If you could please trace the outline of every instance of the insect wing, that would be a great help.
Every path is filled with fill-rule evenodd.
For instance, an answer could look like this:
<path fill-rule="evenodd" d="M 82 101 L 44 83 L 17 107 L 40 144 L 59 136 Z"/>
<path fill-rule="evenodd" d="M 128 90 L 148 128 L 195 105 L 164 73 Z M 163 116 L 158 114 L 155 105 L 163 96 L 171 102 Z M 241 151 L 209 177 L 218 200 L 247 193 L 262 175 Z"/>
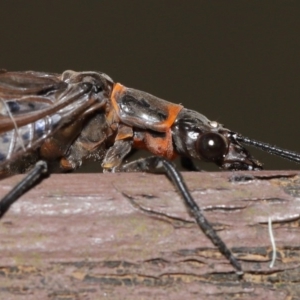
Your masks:
<path fill-rule="evenodd" d="M 31 71 L 26 72 L 4 72 L 0 73 L 0 93 L 1 97 L 8 99 L 13 99 L 17 97 L 23 97 L 27 95 L 29 96 L 46 94 L 51 91 L 56 90 L 60 87 L 65 85 L 59 78 L 60 74 L 53 74 L 37 72 Z"/>
<path fill-rule="evenodd" d="M 57 129 L 64 125 L 69 120 L 71 113 L 79 107 L 86 108 L 83 104 L 87 99 L 81 96 L 86 93 L 86 87 L 83 85 L 71 85 L 61 80 L 59 74 L 53 74 L 34 72 L 4 72 L 0 73 L 0 167 L 12 160 L 23 155 L 28 149 L 37 147 L 43 140 L 51 135 Z M 81 101 L 77 101 L 81 97 Z M 75 105 L 75 101 L 79 102 Z"/>

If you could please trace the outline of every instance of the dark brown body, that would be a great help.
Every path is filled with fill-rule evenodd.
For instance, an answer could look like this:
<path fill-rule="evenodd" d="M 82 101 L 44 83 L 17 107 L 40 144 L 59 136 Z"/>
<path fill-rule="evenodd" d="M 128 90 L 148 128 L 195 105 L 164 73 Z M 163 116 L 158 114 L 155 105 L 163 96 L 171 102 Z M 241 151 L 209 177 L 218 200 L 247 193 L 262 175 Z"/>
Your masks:
<path fill-rule="evenodd" d="M 62 74 L 53 74 L 34 72 L 7 72 L 3 71 L 0 75 L 0 169 L 2 177 L 12 174 L 26 172 L 36 161 L 41 159 L 47 161 L 50 171 L 54 172 L 75 170 L 86 160 L 91 159 L 101 162 L 104 169 L 109 170 L 114 170 L 121 164 L 124 157 L 134 149 L 144 148 L 156 155 L 171 159 L 179 155 L 202 160 L 213 161 L 223 168 L 230 169 L 261 169 L 261 164 L 252 158 L 248 152 L 234 139 L 234 133 L 224 128 L 219 123 L 209 121 L 206 117 L 196 112 L 186 109 L 181 105 L 171 103 L 141 91 L 128 88 L 113 82 L 111 78 L 103 73 L 66 71 Z M 210 147 L 208 141 L 202 138 L 208 134 L 217 138 L 217 146 Z M 201 138 L 207 144 L 202 145 Z"/>

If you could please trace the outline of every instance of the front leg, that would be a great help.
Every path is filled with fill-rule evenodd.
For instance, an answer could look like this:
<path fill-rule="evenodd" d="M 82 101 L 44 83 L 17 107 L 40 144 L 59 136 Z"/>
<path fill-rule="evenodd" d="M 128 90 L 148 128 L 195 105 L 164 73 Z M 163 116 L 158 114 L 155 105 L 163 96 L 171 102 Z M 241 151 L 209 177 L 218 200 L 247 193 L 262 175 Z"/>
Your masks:
<path fill-rule="evenodd" d="M 122 163 L 124 158 L 131 152 L 132 148 L 132 140 L 128 139 L 128 140 L 116 140 L 112 147 L 110 147 L 106 154 L 104 159 L 102 165 L 104 172 L 108 172 L 110 171 L 115 172 L 116 168 L 118 168 L 121 164 Z"/>
<path fill-rule="evenodd" d="M 150 157 L 144 158 L 122 165 L 117 166 L 112 169 L 113 172 L 144 172 L 155 173 L 157 169 L 161 169 L 168 177 L 177 189 L 184 201 L 190 213 L 194 218 L 200 228 L 205 234 L 219 250 L 229 261 L 236 270 L 238 275 L 241 276 L 243 275 L 243 271 L 239 262 L 213 228 L 209 222 L 204 216 L 202 211 L 192 197 L 185 183 L 183 178 L 180 173 L 172 163 L 163 157 L 152 156 Z"/>

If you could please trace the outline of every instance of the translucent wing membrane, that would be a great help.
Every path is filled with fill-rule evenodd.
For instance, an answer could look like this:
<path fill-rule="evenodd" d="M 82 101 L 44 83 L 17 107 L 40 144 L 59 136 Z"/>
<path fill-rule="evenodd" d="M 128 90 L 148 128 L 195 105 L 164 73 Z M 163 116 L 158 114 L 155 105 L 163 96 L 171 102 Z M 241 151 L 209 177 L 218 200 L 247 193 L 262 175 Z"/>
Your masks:
<path fill-rule="evenodd" d="M 61 75 L 36 72 L 8 72 L 0 73 L 0 171 L 3 166 L 20 157 L 26 152 L 39 146 L 43 140 L 50 136 L 58 129 L 70 122 L 74 121 L 74 116 L 86 111 L 89 107 L 95 103 L 95 99 L 87 93 L 93 86 L 82 82 L 72 84 L 68 78 L 68 83 L 61 80 Z"/>
<path fill-rule="evenodd" d="M 0 73 L 0 97 L 4 96 L 6 100 L 7 99 L 11 99 L 29 96 L 38 95 L 48 95 L 62 88 L 65 88 L 67 84 L 60 80 L 60 74 L 56 74 L 37 72 L 32 71 L 22 72 L 7 72 L 3 71 L 5 72 Z"/>
<path fill-rule="evenodd" d="M 52 133 L 54 129 L 58 126 L 59 122 L 59 118 L 55 118 L 55 116 L 47 117 L 40 119 L 35 122 L 10 130 L 6 132 L 0 133 L 0 164 L 13 158 L 17 155 L 22 155 L 26 150 L 38 145 L 39 143 Z"/>

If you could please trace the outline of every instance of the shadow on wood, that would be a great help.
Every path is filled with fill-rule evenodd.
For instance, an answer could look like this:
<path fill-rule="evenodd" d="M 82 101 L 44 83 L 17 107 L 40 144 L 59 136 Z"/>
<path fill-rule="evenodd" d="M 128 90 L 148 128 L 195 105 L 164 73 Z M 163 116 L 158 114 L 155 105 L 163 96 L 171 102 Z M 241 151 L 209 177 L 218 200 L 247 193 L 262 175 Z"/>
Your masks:
<path fill-rule="evenodd" d="M 17 201 L 0 221 L 0 291 L 3 298 L 8 299 L 112 299 L 126 298 L 131 299 L 180 299 L 184 297 L 202 299 L 224 299 L 239 295 L 239 299 L 251 299 L 260 295 L 260 299 L 281 299 L 300 296 L 300 230 L 299 226 L 300 204 L 300 183 L 299 172 L 285 171 L 265 171 L 261 172 L 183 173 L 193 196 L 221 237 L 241 262 L 245 275 L 240 281 L 228 261 L 221 255 L 199 229 L 187 212 L 183 202 L 164 175 L 134 174 L 71 174 L 53 175 Z M 272 250 L 268 228 L 268 217 L 272 219 L 277 251 L 277 259 L 273 268 L 269 267 L 272 255 Z M 23 176 L 15 176 L 1 181 L 0 197 L 7 193 Z"/>

